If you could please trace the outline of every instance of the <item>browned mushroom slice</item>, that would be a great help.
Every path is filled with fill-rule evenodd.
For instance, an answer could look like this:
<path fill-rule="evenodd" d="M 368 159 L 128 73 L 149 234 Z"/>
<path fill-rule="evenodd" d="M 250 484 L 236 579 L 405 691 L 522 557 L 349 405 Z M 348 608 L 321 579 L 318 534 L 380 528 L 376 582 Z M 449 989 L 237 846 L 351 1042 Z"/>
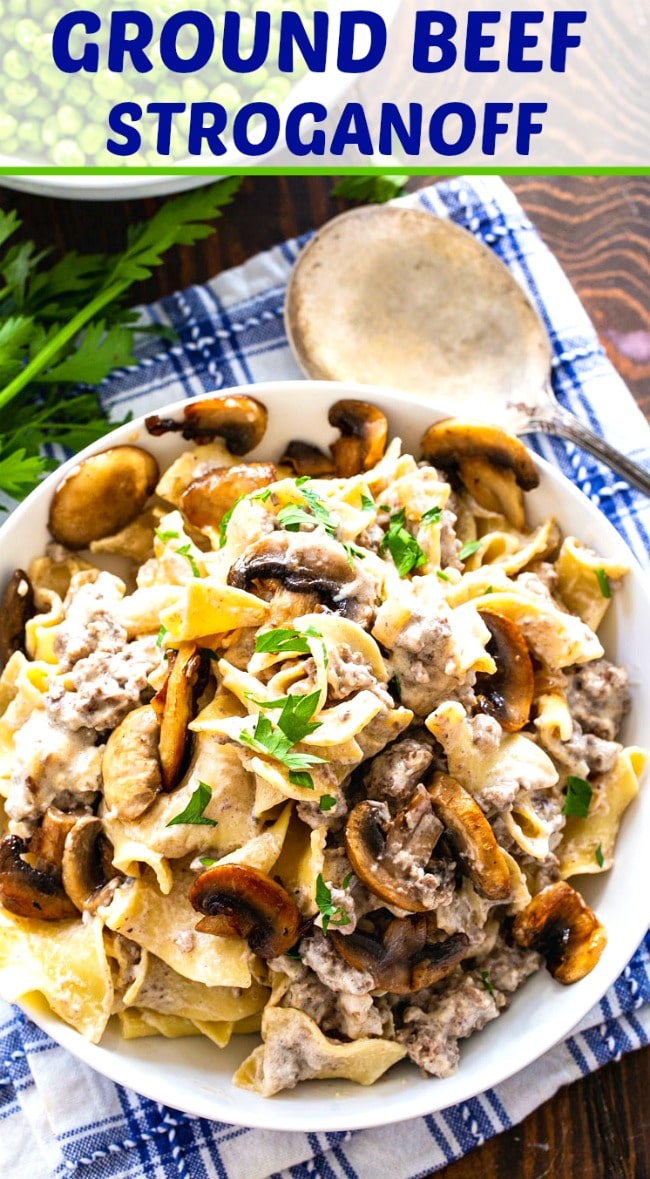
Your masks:
<path fill-rule="evenodd" d="M 440 942 L 426 944 L 426 918 L 421 917 L 393 919 L 388 925 L 381 940 L 360 931 L 345 936 L 335 931 L 330 936 L 338 952 L 348 964 L 371 974 L 375 982 L 375 989 L 398 994 L 409 994 L 433 985 L 448 975 L 466 955 L 469 945 L 468 936 L 462 933 L 454 934 Z"/>
<path fill-rule="evenodd" d="M 331 447 L 336 467 L 336 476 L 343 478 L 348 478 L 370 469 L 377 464 L 385 452 L 388 434 L 388 424 L 385 415 L 375 406 L 362 400 L 344 399 L 335 403 L 329 411 L 328 418 L 330 424 L 341 431 L 341 436 Z"/>
<path fill-rule="evenodd" d="M 191 482 L 182 494 L 181 501 L 182 510 L 189 522 L 199 528 L 207 526 L 218 527 L 224 516 L 237 502 L 243 496 L 266 487 L 277 479 L 276 469 L 271 463 L 238 464 L 231 467 L 211 469 Z"/>
<path fill-rule="evenodd" d="M 335 468 L 333 461 L 318 448 L 314 446 L 299 440 L 292 440 L 288 445 L 280 461 L 281 465 L 287 465 L 291 467 L 295 475 L 299 477 L 308 476 L 313 478 L 330 476 L 334 474 Z"/>
<path fill-rule="evenodd" d="M 373 579 L 364 577 L 355 560 L 350 561 L 343 546 L 328 538 L 319 537 L 315 539 L 311 533 L 285 532 L 276 531 L 251 544 L 233 564 L 228 575 L 228 583 L 238 588 L 249 589 L 254 581 L 278 581 L 287 589 L 299 593 L 316 593 L 323 604 L 366 627 L 375 614 L 376 585 Z"/>
<path fill-rule="evenodd" d="M 162 788 L 162 783 L 159 753 L 160 729 L 155 710 L 150 703 L 131 711 L 111 734 L 107 742 L 102 763 L 103 794 L 107 808 L 115 813 L 120 820 L 129 821 L 137 818 L 147 810 Z"/>
<path fill-rule="evenodd" d="M 545 957 L 548 970 L 556 980 L 566 985 L 578 981 L 590 973 L 599 960 L 607 941 L 606 933 L 596 916 L 583 899 L 565 880 L 550 885 L 534 896 L 528 905 L 514 920 L 513 935 L 518 945 L 538 951 Z"/>
<path fill-rule="evenodd" d="M 80 812 L 64 812 L 55 807 L 49 807 L 44 815 L 40 826 L 34 831 L 29 842 L 29 854 L 35 868 L 47 872 L 53 872 L 60 877 L 61 872 L 64 848 L 66 837 L 80 817 Z"/>
<path fill-rule="evenodd" d="M 523 634 L 513 621 L 488 610 L 482 609 L 478 612 L 492 636 L 486 650 L 495 659 L 496 671 L 493 675 L 478 673 L 476 680 L 475 690 L 480 710 L 496 718 L 503 729 L 508 732 L 518 731 L 528 722 L 533 698 L 534 672 L 530 655 Z"/>
<path fill-rule="evenodd" d="M 162 788 L 166 793 L 175 788 L 181 775 L 189 739 L 188 726 L 195 716 L 197 699 L 202 685 L 204 660 L 193 644 L 182 644 L 177 651 L 168 651 L 169 669 L 164 685 L 151 702 L 160 719 L 159 758 Z"/>
<path fill-rule="evenodd" d="M 59 876 L 53 871 L 43 871 L 31 866 L 24 857 L 28 851 L 27 842 L 11 834 L 0 841 L 0 902 L 3 907 L 17 916 L 45 920 L 58 920 L 77 916 L 77 910 L 66 894 Z"/>
<path fill-rule="evenodd" d="M 121 875 L 112 867 L 113 848 L 110 842 L 103 832 L 101 821 L 93 815 L 86 815 L 78 819 L 66 837 L 62 863 L 62 878 L 65 891 L 78 911 L 95 912 L 100 905 L 109 903 Z"/>
<path fill-rule="evenodd" d="M 35 614 L 34 595 L 29 576 L 21 569 L 17 569 L 10 578 L 0 601 L 0 671 L 15 651 L 24 651 L 25 633 L 25 623 Z"/>
<path fill-rule="evenodd" d="M 301 919 L 298 907 L 283 887 L 264 873 L 247 865 L 223 864 L 209 869 L 196 878 L 188 896 L 194 908 L 204 915 L 196 927 L 198 931 L 223 936 L 238 936 L 247 940 L 251 950 L 263 959 L 270 959 L 282 954 L 294 944 L 299 934 Z"/>
<path fill-rule="evenodd" d="M 236 455 L 244 455 L 259 445 L 265 433 L 268 417 L 266 408 L 255 399 L 243 394 L 232 394 L 223 396 L 189 401 L 185 407 L 183 420 L 162 419 L 157 415 L 150 415 L 145 420 L 146 429 L 155 437 L 170 432 L 180 432 L 184 438 L 200 444 L 207 443 L 218 437 L 223 438 L 229 451 Z"/>
<path fill-rule="evenodd" d="M 458 850 L 461 862 L 473 884 L 482 895 L 493 901 L 507 900 L 511 891 L 510 872 L 488 821 L 473 797 L 454 778 L 436 771 L 427 788 L 435 811 L 450 835 L 454 844 Z"/>
<path fill-rule="evenodd" d="M 364 801 L 355 806 L 348 819 L 345 834 L 347 854 L 353 870 L 369 891 L 386 903 L 411 912 L 426 912 L 436 907 L 446 886 L 448 864 L 443 863 L 441 873 L 436 873 L 435 866 L 425 871 L 443 828 L 433 811 L 431 801 L 424 787 L 420 786 L 404 809 L 391 821 L 387 807 L 383 803 Z"/>
<path fill-rule="evenodd" d="M 454 419 L 446 419 L 431 426 L 424 435 L 421 444 L 424 457 L 435 466 L 446 471 L 456 471 L 461 480 L 479 504 L 488 510 L 504 514 L 513 526 L 520 529 L 525 525 L 523 491 L 531 490 L 538 485 L 539 479 L 531 454 L 519 439 L 491 425 Z"/>
<path fill-rule="evenodd" d="M 85 548 L 92 542 L 117 533 L 139 515 L 158 481 L 159 469 L 154 457 L 140 447 L 125 445 L 111 448 L 84 460 L 68 474 L 55 491 L 50 508 L 49 527 L 54 539 L 73 550 Z"/>

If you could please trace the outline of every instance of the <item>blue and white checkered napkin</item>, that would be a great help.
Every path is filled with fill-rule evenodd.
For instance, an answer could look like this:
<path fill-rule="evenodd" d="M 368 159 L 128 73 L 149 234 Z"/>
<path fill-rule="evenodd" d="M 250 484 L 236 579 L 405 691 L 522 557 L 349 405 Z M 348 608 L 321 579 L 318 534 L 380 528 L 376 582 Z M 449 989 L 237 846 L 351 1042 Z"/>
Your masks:
<path fill-rule="evenodd" d="M 249 1130 L 187 1116 L 156 1104 L 97 1075 L 57 1046 L 17 1010 L 0 1003 L 0 1173 L 16 1179 L 48 1179 L 52 1176 L 76 1175 L 81 1179 L 135 1179 L 146 1176 L 167 1179 L 413 1179 L 453 1161 L 484 1140 L 514 1124 L 567 1083 L 648 1042 L 650 1035 L 650 934 L 618 981 L 565 1042 L 503 1085 L 457 1107 L 395 1127 L 341 1134 L 278 1133 Z M 282 309 L 285 282 L 301 243 L 290 241 L 201 287 L 190 288 L 144 310 L 147 320 L 171 324 L 178 333 L 178 343 L 158 351 L 147 336 L 139 366 L 115 373 L 102 387 L 103 399 L 115 417 L 154 410 L 175 399 L 247 382 L 299 377 L 283 330 Z M 650 431 L 632 398 L 600 349 L 593 328 L 565 277 L 506 186 L 497 178 L 452 180 L 406 199 L 410 203 L 459 222 L 493 247 L 527 289 L 541 313 L 552 339 L 554 387 L 561 401 L 598 432 L 620 440 L 629 454 L 642 461 L 650 456 Z M 572 445 L 540 438 L 539 451 L 556 464 L 600 506 L 644 564 L 650 564 L 650 503 Z"/>

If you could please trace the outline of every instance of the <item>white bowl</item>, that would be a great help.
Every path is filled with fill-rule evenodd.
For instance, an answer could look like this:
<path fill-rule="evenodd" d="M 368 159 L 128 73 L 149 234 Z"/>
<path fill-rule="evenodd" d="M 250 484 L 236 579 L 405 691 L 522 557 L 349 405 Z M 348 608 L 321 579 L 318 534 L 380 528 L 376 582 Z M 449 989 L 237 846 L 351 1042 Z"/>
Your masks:
<path fill-rule="evenodd" d="M 570 1032 L 623 970 L 648 927 L 650 791 L 646 790 L 633 802 L 623 820 L 613 871 L 577 882 L 590 904 L 595 907 L 608 933 L 608 945 L 593 973 L 567 989 L 542 970 L 517 993 L 510 1009 L 462 1045 L 460 1069 L 445 1080 L 423 1079 L 412 1064 L 402 1063 L 369 1089 L 339 1081 L 311 1081 L 269 1100 L 231 1085 L 232 1072 L 258 1041 L 256 1037 L 238 1037 L 223 1051 L 202 1039 L 167 1040 L 152 1038 L 124 1041 L 111 1026 L 100 1045 L 90 1044 L 36 1001 L 23 1002 L 24 1010 L 53 1038 L 99 1072 L 155 1100 L 194 1114 L 235 1124 L 286 1131 L 344 1130 L 387 1124 L 438 1110 L 472 1097 L 527 1066 Z M 603 554 L 631 564 L 631 572 L 611 606 L 602 635 L 607 655 L 629 668 L 634 702 L 623 733 L 624 741 L 650 747 L 650 597 L 645 578 L 622 539 L 598 511 L 562 474 L 538 459 L 541 486 L 529 496 L 530 513 L 535 522 L 553 513 L 565 532 L 572 533 Z M 398 434 L 416 455 L 424 428 L 440 416 L 426 399 L 375 388 L 305 381 L 266 383 L 243 389 L 268 405 L 270 425 L 261 447 L 251 457 L 278 457 L 289 439 L 301 438 L 325 448 L 337 434 L 327 423 L 327 410 L 341 396 L 359 397 L 377 404 L 388 416 L 391 436 Z M 3 580 L 44 549 L 48 537 L 46 523 L 52 490 L 75 459 L 55 473 L 19 507 L 0 529 L 1 572 Z M 140 442 L 166 466 L 186 445 L 175 434 L 153 439 L 140 419 L 122 427 L 81 453 L 85 456 L 117 443 Z M 183 410 L 186 400 L 157 411 L 167 417 Z"/>

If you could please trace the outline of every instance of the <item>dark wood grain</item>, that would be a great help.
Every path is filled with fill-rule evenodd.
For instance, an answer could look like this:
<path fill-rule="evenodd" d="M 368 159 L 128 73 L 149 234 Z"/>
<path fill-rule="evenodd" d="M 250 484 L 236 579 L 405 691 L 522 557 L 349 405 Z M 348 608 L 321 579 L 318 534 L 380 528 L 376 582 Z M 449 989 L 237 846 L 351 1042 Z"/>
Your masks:
<path fill-rule="evenodd" d="M 513 189 L 566 270 L 595 323 L 604 346 L 649 418 L 650 408 L 650 178 L 594 177 L 548 178 L 521 177 L 511 180 Z M 476 1149 L 471 1155 L 437 1173 L 446 1179 L 650 1179 L 650 1048 L 634 1054 L 565 1089 L 514 1128 Z M 176 249 L 152 279 L 134 290 L 134 300 L 152 299 L 193 282 L 200 282 L 285 238 L 317 226 L 346 206 L 330 197 L 331 177 L 246 179 L 234 204 L 223 213 L 214 236 L 194 249 Z M 27 232 L 41 245 L 84 250 L 115 250 L 123 243 L 127 225 L 151 215 L 156 200 L 85 204 L 51 200 L 0 190 L 0 206 L 18 208 Z M 419 177 L 410 182 L 410 188 L 429 182 Z"/>

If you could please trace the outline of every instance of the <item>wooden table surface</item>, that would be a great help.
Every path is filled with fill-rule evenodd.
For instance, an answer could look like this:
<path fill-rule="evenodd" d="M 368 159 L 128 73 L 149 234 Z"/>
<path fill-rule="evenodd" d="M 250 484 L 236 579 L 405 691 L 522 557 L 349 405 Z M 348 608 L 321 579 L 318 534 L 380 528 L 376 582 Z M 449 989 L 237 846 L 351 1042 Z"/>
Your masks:
<path fill-rule="evenodd" d="M 595 323 L 604 346 L 650 418 L 650 177 L 519 177 L 509 182 L 566 270 Z M 516 1127 L 481 1146 L 464 1159 L 436 1173 L 446 1179 L 577 1179 L 648 1179 L 650 1175 L 650 1048 L 636 1053 L 563 1090 Z M 178 249 L 149 282 L 135 291 L 136 299 L 151 299 L 193 282 L 199 282 L 290 236 L 319 225 L 347 205 L 330 197 L 331 178 L 260 177 L 246 180 L 234 204 L 226 210 L 215 235 L 193 249 Z M 124 240 L 125 226 L 148 215 L 156 204 L 152 201 L 102 203 L 53 201 L 0 189 L 0 206 L 18 208 L 28 234 L 40 244 L 95 251 L 117 249 Z M 419 177 L 408 184 L 411 189 L 427 182 Z"/>

